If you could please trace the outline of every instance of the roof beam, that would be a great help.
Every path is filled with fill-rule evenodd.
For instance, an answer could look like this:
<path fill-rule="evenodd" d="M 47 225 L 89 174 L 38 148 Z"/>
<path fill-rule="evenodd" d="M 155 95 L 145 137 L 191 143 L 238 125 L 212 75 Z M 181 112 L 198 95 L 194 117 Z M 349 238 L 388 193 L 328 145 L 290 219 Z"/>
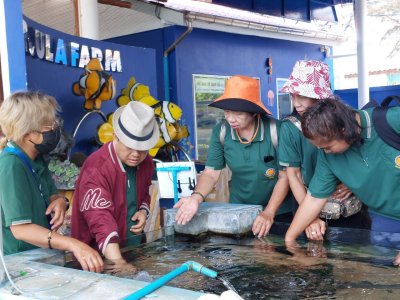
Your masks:
<path fill-rule="evenodd" d="M 132 3 L 130 2 L 119 0 L 98 0 L 98 3 L 102 4 L 115 6 L 125 8 L 132 8 Z"/>

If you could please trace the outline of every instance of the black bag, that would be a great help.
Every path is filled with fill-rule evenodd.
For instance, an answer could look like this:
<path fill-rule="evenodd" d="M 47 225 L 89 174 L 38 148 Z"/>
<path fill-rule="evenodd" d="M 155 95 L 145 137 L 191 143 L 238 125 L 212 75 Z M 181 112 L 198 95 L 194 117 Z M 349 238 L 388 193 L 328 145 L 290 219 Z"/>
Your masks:
<path fill-rule="evenodd" d="M 391 108 L 389 105 L 393 100 L 396 100 L 398 105 L 400 105 L 400 96 L 387 96 L 382 102 L 380 106 L 374 99 L 361 108 L 364 109 L 374 107 L 372 114 L 372 121 L 379 137 L 387 144 L 391 146 L 396 149 L 400 150 L 400 136 L 391 126 L 386 119 L 386 115 L 387 111 Z"/>

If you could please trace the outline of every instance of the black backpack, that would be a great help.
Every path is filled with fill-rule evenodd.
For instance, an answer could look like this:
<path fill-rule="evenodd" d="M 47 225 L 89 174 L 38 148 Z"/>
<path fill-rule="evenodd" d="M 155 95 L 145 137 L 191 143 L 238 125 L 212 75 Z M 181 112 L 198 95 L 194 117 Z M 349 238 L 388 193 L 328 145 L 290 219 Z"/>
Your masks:
<path fill-rule="evenodd" d="M 386 119 L 386 115 L 387 111 L 391 108 L 389 105 L 392 101 L 392 100 L 396 100 L 398 105 L 400 105 L 400 96 L 387 96 L 380 105 L 374 100 L 372 100 L 362 107 L 363 110 L 369 108 L 374 107 L 372 114 L 372 121 L 377 133 L 382 140 L 389 145 L 396 149 L 400 150 L 400 136 L 391 126 Z"/>

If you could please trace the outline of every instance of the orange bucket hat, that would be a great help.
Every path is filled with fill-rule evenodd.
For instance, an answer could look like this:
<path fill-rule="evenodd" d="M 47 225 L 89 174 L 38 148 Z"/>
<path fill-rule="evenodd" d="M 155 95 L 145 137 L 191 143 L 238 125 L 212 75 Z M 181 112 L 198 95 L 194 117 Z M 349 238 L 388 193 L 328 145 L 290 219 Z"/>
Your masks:
<path fill-rule="evenodd" d="M 225 90 L 222 96 L 214 100 L 209 106 L 227 110 L 246 112 L 251 113 L 268 114 L 273 115 L 264 105 L 261 101 L 260 96 L 260 85 L 259 80 L 250 77 L 244 76 L 236 75 L 229 78 L 226 82 Z"/>

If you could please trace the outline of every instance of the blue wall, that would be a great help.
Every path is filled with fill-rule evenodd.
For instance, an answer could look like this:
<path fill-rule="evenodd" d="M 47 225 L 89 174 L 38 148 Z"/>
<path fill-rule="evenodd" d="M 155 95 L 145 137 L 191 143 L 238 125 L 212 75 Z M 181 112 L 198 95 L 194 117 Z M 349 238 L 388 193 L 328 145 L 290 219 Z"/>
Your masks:
<path fill-rule="evenodd" d="M 319 50 L 320 45 L 243 35 L 200 29 L 195 28 L 171 53 L 169 57 L 171 91 L 171 100 L 179 105 L 183 110 L 183 123 L 189 124 L 189 132 L 194 133 L 194 108 L 192 74 L 221 75 L 246 75 L 260 78 L 261 86 L 261 94 L 263 103 L 276 115 L 276 78 L 287 78 L 290 74 L 296 60 L 303 59 L 311 59 L 324 60 L 323 54 Z M 162 63 L 163 53 L 187 28 L 179 26 L 172 26 L 167 28 L 134 35 L 124 36 L 109 40 L 111 41 L 129 45 L 151 47 L 156 48 L 157 72 L 159 87 L 162 86 Z M 273 74 L 270 82 L 265 71 L 265 62 L 267 57 L 272 57 L 273 63 Z M 275 105 L 269 108 L 267 104 L 267 90 L 272 90 L 275 95 Z M 195 146 L 195 135 L 191 133 L 190 142 Z M 165 94 L 159 89 L 159 95 Z"/>
<path fill-rule="evenodd" d="M 153 89 L 150 90 L 151 94 L 156 98 L 158 98 L 154 96 L 159 94 L 160 100 L 163 100 L 164 92 L 164 88 L 163 69 L 162 60 L 164 49 L 164 30 L 153 30 L 145 33 L 139 33 L 134 35 L 124 36 L 119 37 L 107 40 L 108 41 L 119 44 L 131 45 L 137 47 L 151 48 L 155 50 L 156 58 L 157 56 L 156 64 L 156 68 L 157 69 L 153 70 L 156 76 L 158 85 L 157 84 L 157 89 L 153 90 Z"/>
<path fill-rule="evenodd" d="M 54 63 L 39 59 L 28 54 L 26 54 L 26 61 L 28 88 L 34 90 L 40 90 L 55 97 L 61 105 L 66 130 L 72 134 L 74 128 L 78 123 L 80 119 L 86 112 L 83 108 L 84 99 L 83 96 L 77 96 L 72 93 L 72 86 L 74 82 L 78 81 L 80 76 L 84 73 L 84 69 Z M 117 92 L 116 96 L 120 95 L 120 90 L 126 86 L 130 77 L 135 76 L 138 81 L 149 86 L 151 91 L 157 96 L 157 85 L 156 72 L 155 49 L 150 49 L 140 48 L 106 42 L 90 40 L 69 35 L 56 31 L 25 18 L 29 26 L 42 32 L 48 34 L 55 39 L 63 39 L 66 45 L 72 42 L 91 47 L 93 46 L 103 50 L 108 49 L 120 51 L 121 55 L 122 68 L 122 72 L 109 72 L 117 82 Z M 91 153 L 98 147 L 95 143 L 95 138 L 98 125 L 102 124 L 102 119 L 97 115 L 93 114 L 83 123 L 78 132 L 76 138 L 76 145 L 72 151 L 81 151 L 87 154 Z M 117 107 L 115 99 L 102 103 L 101 110 L 106 114 L 113 112 Z"/>
<path fill-rule="evenodd" d="M 26 69 L 24 55 L 23 30 L 22 29 L 22 5 L 21 1 L 10 0 L 6 0 L 0 5 L 4 5 L 5 23 L 6 36 L 2 37 L 2 43 L 7 42 L 8 58 L 9 78 L 3 78 L 3 80 L 9 80 L 10 91 L 5 91 L 6 93 L 10 92 L 14 92 L 18 90 L 26 89 L 27 80 L 26 75 Z"/>
<path fill-rule="evenodd" d="M 370 98 L 371 100 L 375 100 L 379 103 L 381 103 L 384 98 L 391 95 L 395 95 L 400 96 L 400 85 L 395 85 L 395 86 L 373 87 L 370 88 L 370 94 L 369 92 Z M 358 93 L 357 89 L 347 89 L 345 90 L 336 90 L 335 93 L 340 96 L 340 98 L 346 102 L 347 103 L 356 108 L 358 108 Z"/>

